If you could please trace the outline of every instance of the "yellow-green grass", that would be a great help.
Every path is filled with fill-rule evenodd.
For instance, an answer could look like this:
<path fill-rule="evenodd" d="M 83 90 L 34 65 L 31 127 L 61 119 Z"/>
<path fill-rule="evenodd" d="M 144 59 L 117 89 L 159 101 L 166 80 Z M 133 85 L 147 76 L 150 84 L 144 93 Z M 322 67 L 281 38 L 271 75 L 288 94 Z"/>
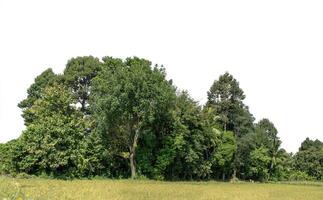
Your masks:
<path fill-rule="evenodd" d="M 132 200 L 137 199 L 152 199 L 156 200 L 163 199 L 194 199 L 245 200 L 319 200 L 323 200 L 323 185 L 317 184 L 288 184 L 284 183 L 278 184 L 242 183 L 203 182 L 168 182 L 152 181 L 112 180 L 76 180 L 70 181 L 39 179 L 16 179 L 0 177 L 0 200 L 7 199 L 52 199 L 50 200 L 62 199 L 128 199 Z"/>

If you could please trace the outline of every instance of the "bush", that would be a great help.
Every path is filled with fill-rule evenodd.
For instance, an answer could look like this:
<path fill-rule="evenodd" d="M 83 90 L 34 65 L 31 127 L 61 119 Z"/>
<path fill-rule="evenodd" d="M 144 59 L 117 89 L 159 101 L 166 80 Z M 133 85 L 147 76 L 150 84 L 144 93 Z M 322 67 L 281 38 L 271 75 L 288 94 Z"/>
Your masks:
<path fill-rule="evenodd" d="M 37 176 L 33 175 L 30 175 L 26 173 L 18 173 L 15 177 L 15 178 L 22 179 L 27 179 L 34 178 Z"/>
<path fill-rule="evenodd" d="M 307 173 L 299 171 L 294 171 L 294 173 L 293 171 L 289 177 L 289 181 L 313 181 L 316 179 L 313 177 L 308 175 Z"/>

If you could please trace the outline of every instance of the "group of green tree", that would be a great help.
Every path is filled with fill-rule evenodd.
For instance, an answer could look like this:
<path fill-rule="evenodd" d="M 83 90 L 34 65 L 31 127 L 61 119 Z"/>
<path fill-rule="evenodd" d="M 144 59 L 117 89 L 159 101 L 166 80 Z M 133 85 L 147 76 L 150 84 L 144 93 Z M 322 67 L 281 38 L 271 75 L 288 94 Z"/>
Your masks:
<path fill-rule="evenodd" d="M 308 138 L 304 141 L 296 154 L 288 153 L 283 149 L 274 124 L 266 118 L 257 122 L 244 103 L 245 95 L 238 82 L 231 74 L 225 73 L 215 80 L 207 94 L 207 103 L 202 105 L 192 99 L 186 91 L 181 91 L 174 86 L 171 80 L 167 80 L 164 66 L 153 65 L 150 61 L 135 57 L 124 59 L 105 57 L 101 59 L 90 56 L 69 59 L 63 74 L 55 74 L 50 68 L 39 75 L 27 90 L 28 96 L 19 103 L 26 127 L 19 138 L 0 145 L 0 173 L 9 175 L 26 174 L 59 178 L 76 178 L 100 176 L 111 178 L 143 177 L 161 180 L 233 180 L 237 179 L 261 181 L 274 180 L 323 180 L 323 143 L 318 140 L 313 141 Z"/>

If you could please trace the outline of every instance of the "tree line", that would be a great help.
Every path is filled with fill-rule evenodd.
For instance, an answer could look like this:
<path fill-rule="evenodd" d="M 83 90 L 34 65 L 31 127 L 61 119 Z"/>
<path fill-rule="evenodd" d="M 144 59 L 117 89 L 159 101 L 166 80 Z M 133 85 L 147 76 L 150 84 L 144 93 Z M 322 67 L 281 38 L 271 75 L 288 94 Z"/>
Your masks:
<path fill-rule="evenodd" d="M 303 180 L 323 180 L 323 143 L 318 140 L 305 139 L 296 154 L 288 153 L 282 148 L 277 129 L 268 118 L 256 122 L 244 101 L 245 95 L 238 82 L 231 74 L 225 73 L 215 80 L 207 93 L 207 101 L 205 105 L 200 105 L 185 91 L 181 91 L 173 85 L 172 80 L 167 80 L 164 66 L 153 65 L 150 61 L 136 57 L 124 59 L 105 57 L 101 59 L 90 56 L 71 58 L 62 74 L 56 74 L 49 68 L 39 75 L 28 89 L 26 98 L 19 103 L 26 128 L 19 138 L 0 145 L 0 174 L 16 176 L 22 174 L 61 178 L 76 178 L 101 176 L 111 178 L 137 178 L 143 177 L 160 180 L 252 180 L 256 181 Z"/>

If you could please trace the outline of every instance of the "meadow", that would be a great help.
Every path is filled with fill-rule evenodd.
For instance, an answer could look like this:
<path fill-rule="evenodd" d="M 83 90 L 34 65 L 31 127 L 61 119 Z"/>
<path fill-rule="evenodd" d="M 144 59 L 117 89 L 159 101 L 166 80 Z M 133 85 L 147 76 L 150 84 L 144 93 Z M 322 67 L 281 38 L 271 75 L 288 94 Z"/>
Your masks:
<path fill-rule="evenodd" d="M 183 199 L 194 200 L 198 199 L 231 200 L 315 200 L 323 200 L 323 184 L 310 183 L 306 184 L 302 183 L 252 183 L 242 182 L 238 183 L 210 182 L 166 182 L 146 180 L 74 180 L 70 181 L 42 179 L 38 178 L 28 179 L 17 179 L 2 177 L 0 180 L 0 200 L 19 199 L 19 200 L 46 199 L 56 200 L 61 199 L 116 199 L 120 200 L 125 199 Z"/>

